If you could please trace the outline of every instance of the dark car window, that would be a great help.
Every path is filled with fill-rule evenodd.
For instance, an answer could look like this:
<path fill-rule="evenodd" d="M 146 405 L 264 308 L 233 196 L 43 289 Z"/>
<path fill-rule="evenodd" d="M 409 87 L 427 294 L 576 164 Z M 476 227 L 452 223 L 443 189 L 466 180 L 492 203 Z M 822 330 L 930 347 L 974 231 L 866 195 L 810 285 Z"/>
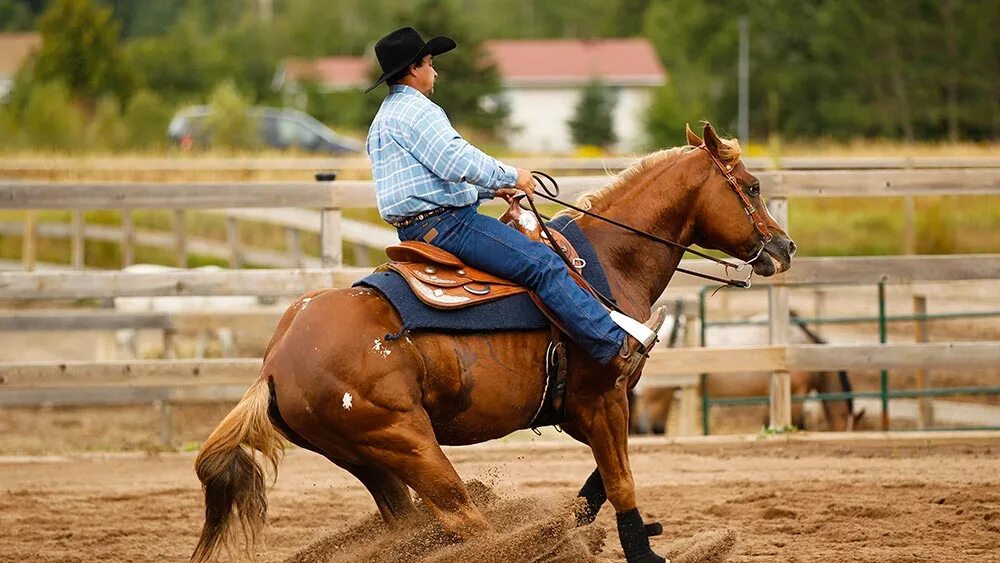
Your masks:
<path fill-rule="evenodd" d="M 258 126 L 261 137 L 264 141 L 265 145 L 272 147 L 284 148 L 286 145 L 282 144 L 279 137 L 279 119 L 273 116 L 267 115 L 260 115 L 258 118 Z"/>

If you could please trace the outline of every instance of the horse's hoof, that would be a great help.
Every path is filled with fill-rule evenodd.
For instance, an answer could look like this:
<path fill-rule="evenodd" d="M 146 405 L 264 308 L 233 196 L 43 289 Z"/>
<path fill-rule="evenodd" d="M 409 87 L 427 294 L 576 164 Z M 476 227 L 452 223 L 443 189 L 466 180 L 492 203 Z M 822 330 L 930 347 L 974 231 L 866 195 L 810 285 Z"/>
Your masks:
<path fill-rule="evenodd" d="M 655 523 L 648 525 L 644 524 L 638 508 L 625 512 L 616 513 L 619 537 L 627 563 L 667 563 L 666 559 L 653 552 L 649 543 L 649 536 L 662 533 L 662 525 Z"/>

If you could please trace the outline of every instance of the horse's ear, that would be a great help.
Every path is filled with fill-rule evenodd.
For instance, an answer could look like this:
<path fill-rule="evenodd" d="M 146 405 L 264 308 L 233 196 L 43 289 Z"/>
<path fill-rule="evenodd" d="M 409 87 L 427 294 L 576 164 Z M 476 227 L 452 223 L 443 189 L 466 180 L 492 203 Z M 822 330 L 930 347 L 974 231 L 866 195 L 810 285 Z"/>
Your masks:
<path fill-rule="evenodd" d="M 702 139 L 695 134 L 690 127 L 689 124 L 685 124 L 685 129 L 687 144 L 693 146 L 699 146 L 703 144 Z"/>
<path fill-rule="evenodd" d="M 708 122 L 706 122 L 703 131 L 704 143 L 711 153 L 717 156 L 719 155 L 719 150 L 722 144 L 713 126 Z"/>

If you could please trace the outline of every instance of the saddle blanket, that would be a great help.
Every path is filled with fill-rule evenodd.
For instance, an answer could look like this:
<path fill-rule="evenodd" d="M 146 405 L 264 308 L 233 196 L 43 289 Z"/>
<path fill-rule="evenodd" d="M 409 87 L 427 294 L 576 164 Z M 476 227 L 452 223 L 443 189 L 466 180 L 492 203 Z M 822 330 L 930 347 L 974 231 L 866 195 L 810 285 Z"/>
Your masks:
<path fill-rule="evenodd" d="M 380 292 L 394 307 L 403 321 L 403 329 L 411 331 L 436 331 L 469 332 L 543 329 L 549 327 L 549 321 L 536 306 L 528 294 L 524 293 L 502 298 L 481 304 L 448 311 L 436 309 L 425 304 L 414 295 L 404 279 L 395 271 L 373 273 L 353 285 L 370 287 Z M 605 296 L 611 297 L 610 287 L 596 254 L 583 233 L 568 216 L 561 216 L 548 223 L 548 227 L 563 234 L 586 263 L 582 276 L 596 289 Z"/>

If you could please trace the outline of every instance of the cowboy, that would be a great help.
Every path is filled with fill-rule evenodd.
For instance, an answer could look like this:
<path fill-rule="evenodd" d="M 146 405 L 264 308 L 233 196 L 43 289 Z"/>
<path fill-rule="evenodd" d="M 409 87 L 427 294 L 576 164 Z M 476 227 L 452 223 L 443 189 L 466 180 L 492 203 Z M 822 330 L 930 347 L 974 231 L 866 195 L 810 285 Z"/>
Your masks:
<path fill-rule="evenodd" d="M 569 336 L 599 362 L 614 370 L 618 384 L 630 378 L 642 358 L 657 341 L 656 334 L 665 319 L 665 308 L 659 308 L 645 324 L 606 308 L 572 280 L 564 263 L 547 245 L 532 240 L 494 218 L 476 212 L 480 201 L 497 197 L 511 197 L 519 191 L 532 195 L 534 182 L 529 171 L 505 164 L 472 146 L 455 131 L 443 109 L 430 100 L 437 76 L 433 64 L 434 58 L 457 47 L 453 39 L 439 35 L 425 42 L 413 27 L 403 27 L 378 40 L 374 50 L 383 73 L 366 93 L 386 81 L 389 91 L 371 125 L 367 141 L 379 212 L 383 219 L 396 228 L 400 240 L 423 241 L 450 252 L 471 266 L 531 288 L 567 329 Z"/>

